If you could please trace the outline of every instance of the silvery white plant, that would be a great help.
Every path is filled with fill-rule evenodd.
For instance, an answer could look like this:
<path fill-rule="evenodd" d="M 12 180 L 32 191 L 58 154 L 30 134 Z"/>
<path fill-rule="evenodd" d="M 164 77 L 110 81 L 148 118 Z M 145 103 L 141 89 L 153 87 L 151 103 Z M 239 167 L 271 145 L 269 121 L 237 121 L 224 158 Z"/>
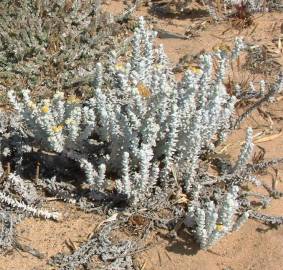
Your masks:
<path fill-rule="evenodd" d="M 41 217 L 47 219 L 59 220 L 61 217 L 61 215 L 59 213 L 55 212 L 50 212 L 46 210 L 38 209 L 36 207 L 29 205 L 26 204 L 26 203 L 18 201 L 17 199 L 13 198 L 10 196 L 1 191 L 0 192 L 0 202 L 4 203 L 16 209 L 19 209 L 32 215 L 37 217 Z"/>
<path fill-rule="evenodd" d="M 93 166 L 93 165 L 85 159 L 81 159 L 80 161 L 80 165 L 83 170 L 84 170 L 86 175 L 87 181 L 95 190 L 100 191 L 104 191 L 106 182 L 105 180 L 106 174 L 106 165 L 104 164 L 100 164 L 98 167 L 98 171 L 97 173 Z"/>
<path fill-rule="evenodd" d="M 7 178 L 7 185 L 8 183 L 10 185 L 10 189 L 14 190 L 21 198 L 22 200 L 28 204 L 32 204 L 37 203 L 35 202 L 39 200 L 39 197 L 34 186 L 31 182 L 24 181 L 20 176 L 14 173 L 10 173 Z"/>
<path fill-rule="evenodd" d="M 52 99 L 44 99 L 37 104 L 32 101 L 30 97 L 30 90 L 22 90 L 23 98 L 23 102 L 18 102 L 13 91 L 9 91 L 8 96 L 10 101 L 21 116 L 23 121 L 27 124 L 31 133 L 34 138 L 43 143 L 43 147 L 56 152 L 61 152 L 69 147 L 73 148 L 72 144 L 73 144 L 90 135 L 86 132 L 89 130 L 89 126 L 92 126 L 94 121 L 93 116 L 90 112 L 85 109 L 83 111 L 78 99 L 72 96 L 67 100 L 64 100 L 64 94 L 61 92 L 57 92 Z M 83 131 L 81 123 L 83 119 L 84 128 Z"/>
<path fill-rule="evenodd" d="M 245 142 L 242 147 L 239 155 L 237 160 L 230 170 L 226 170 L 221 177 L 221 181 L 223 181 L 230 184 L 235 184 L 239 185 L 240 183 L 245 181 L 250 182 L 256 185 L 256 186 L 260 186 L 261 184 L 260 180 L 255 176 L 250 173 L 247 169 L 248 160 L 251 158 L 253 147 L 254 146 L 252 141 L 253 137 L 253 132 L 252 128 L 248 127 L 246 131 L 246 135 Z"/>
<path fill-rule="evenodd" d="M 248 160 L 251 156 L 251 155 L 253 148 L 253 143 L 252 141 L 253 137 L 253 133 L 252 128 L 248 128 L 246 132 L 246 140 L 244 145 L 241 150 L 240 154 L 236 163 L 233 169 L 233 173 L 236 173 L 241 170 L 244 170 Z"/>
<path fill-rule="evenodd" d="M 237 213 L 239 206 L 237 199 L 239 190 L 239 187 L 233 186 L 230 191 L 225 194 L 221 202 L 217 205 L 212 201 L 207 202 L 204 206 L 191 205 L 189 208 L 189 212 L 185 224 L 191 227 L 193 224 L 196 227 L 195 232 L 198 243 L 199 241 L 201 249 L 206 249 L 210 247 L 223 237 L 229 233 L 233 231 L 238 230 L 247 220 L 249 216 L 249 212 L 245 212 L 239 217 L 237 217 Z"/>
<path fill-rule="evenodd" d="M 32 205 L 35 201 L 37 199 L 37 195 L 34 186 L 26 184 L 23 179 L 18 175 L 10 173 L 7 177 L 9 183 L 13 188 L 20 196 L 20 197 L 27 202 L 19 201 L 8 194 L 4 191 L 0 190 L 0 202 L 8 205 L 13 208 L 21 210 L 30 214 L 34 216 L 41 217 L 47 219 L 51 219 L 56 220 L 60 219 L 61 215 L 56 212 L 50 212 L 46 210 L 39 209 Z M 1 177 L 4 173 L 3 168 L 0 176 Z"/>
<path fill-rule="evenodd" d="M 108 65 L 103 66 L 99 62 L 94 72 L 93 89 L 93 96 L 83 102 L 74 96 L 64 97 L 63 92 L 58 92 L 50 99 L 46 99 L 36 102 L 32 101 L 28 90 L 23 90 L 23 98 L 19 101 L 14 92 L 9 90 L 8 96 L 15 109 L 19 114 L 26 125 L 27 133 L 41 149 L 52 151 L 58 154 L 66 155 L 80 163 L 88 182 L 96 189 L 103 191 L 107 185 L 107 174 L 112 173 L 117 174 L 116 189 L 135 204 L 151 193 L 157 183 L 165 188 L 169 185 L 172 174 L 172 167 L 176 166 L 186 191 L 189 192 L 196 175 L 199 164 L 199 157 L 205 149 L 213 149 L 214 143 L 230 125 L 236 98 L 227 94 L 224 81 L 229 59 L 233 56 L 238 54 L 243 47 L 241 41 L 237 41 L 232 56 L 229 52 L 219 51 L 202 55 L 199 67 L 192 67 L 186 71 L 182 80 L 178 82 L 173 78 L 166 55 L 162 46 L 155 48 L 153 44 L 155 33 L 146 29 L 144 20 L 140 17 L 140 23 L 133 36 L 130 58 L 127 63 L 122 62 L 115 52 L 110 53 Z M 219 64 L 217 70 L 213 70 L 213 60 Z"/>
<path fill-rule="evenodd" d="M 240 5 L 245 6 L 246 10 L 253 13 L 256 12 L 268 11 L 263 8 L 267 9 L 266 8 L 268 5 L 265 0 L 224 0 L 224 4 L 228 6 L 240 6 Z"/>

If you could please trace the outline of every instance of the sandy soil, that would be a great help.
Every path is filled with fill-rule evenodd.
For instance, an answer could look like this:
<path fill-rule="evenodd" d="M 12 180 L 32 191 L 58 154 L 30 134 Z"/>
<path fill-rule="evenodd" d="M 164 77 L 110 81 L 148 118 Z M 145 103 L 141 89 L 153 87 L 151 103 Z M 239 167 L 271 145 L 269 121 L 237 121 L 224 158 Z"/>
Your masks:
<path fill-rule="evenodd" d="M 140 269 L 149 270 L 242 270 L 270 269 L 275 270 L 283 269 L 283 227 L 274 229 L 251 220 L 237 232 L 230 234 L 208 251 L 200 251 L 189 235 L 183 233 L 176 239 L 167 239 L 162 233 L 151 235 L 150 241 L 156 245 L 152 248 L 138 255 L 137 259 L 140 265 Z M 13 251 L 0 257 L 0 270 L 34 270 L 53 269 L 47 265 L 47 259 L 59 252 L 66 252 L 70 250 L 67 243 L 71 241 L 78 247 L 94 229 L 103 217 L 92 214 L 87 214 L 77 210 L 74 206 L 57 202 L 49 202 L 47 208 L 65 213 L 61 222 L 44 221 L 37 219 L 25 219 L 17 228 L 20 241 L 37 249 L 45 255 L 44 259 L 38 259 L 31 255 L 17 251 Z M 260 14 L 254 15 L 254 25 L 242 30 L 232 28 L 232 22 L 227 21 L 216 24 L 207 22 L 205 27 L 196 38 L 185 40 L 171 38 L 163 39 L 159 38 L 156 42 L 163 44 L 171 62 L 176 64 L 181 56 L 185 54 L 195 55 L 204 50 L 208 51 L 220 43 L 231 44 L 236 36 L 243 36 L 247 41 L 259 44 L 264 44 L 273 50 L 275 56 L 274 60 L 283 65 L 283 54 L 279 52 L 272 40 L 280 35 L 280 27 L 283 22 L 283 14 L 275 13 Z M 260 131 L 265 131 L 266 135 L 280 133 L 283 127 L 283 120 L 273 118 L 272 125 L 256 112 L 252 118 L 247 119 L 240 129 L 233 133 L 228 140 L 226 152 L 235 158 L 239 151 L 240 142 L 244 140 L 245 126 L 252 126 L 257 134 Z M 196 22 L 207 21 L 208 18 L 193 19 L 189 17 L 180 19 L 176 18 L 162 18 L 149 14 L 145 7 L 136 12 L 137 17 L 141 15 L 156 21 L 155 27 L 176 33 L 184 34 L 186 28 Z M 265 158 L 269 159 L 273 158 L 282 157 L 283 149 L 283 134 L 271 140 L 257 144 L 266 150 Z M 264 111 L 269 112 L 278 117 L 283 116 L 283 99 L 264 107 Z M 283 199 L 274 200 L 270 206 L 262 212 L 277 215 L 282 215 Z M 123 8 L 121 1 L 113 1 L 105 8 L 110 12 L 118 13 Z M 274 171 L 270 170 L 268 174 L 260 177 L 270 184 Z M 283 183 L 279 182 L 278 189 L 283 191 Z M 279 174 L 283 172 L 283 165 L 279 169 Z M 264 194 L 266 191 L 260 189 Z"/>

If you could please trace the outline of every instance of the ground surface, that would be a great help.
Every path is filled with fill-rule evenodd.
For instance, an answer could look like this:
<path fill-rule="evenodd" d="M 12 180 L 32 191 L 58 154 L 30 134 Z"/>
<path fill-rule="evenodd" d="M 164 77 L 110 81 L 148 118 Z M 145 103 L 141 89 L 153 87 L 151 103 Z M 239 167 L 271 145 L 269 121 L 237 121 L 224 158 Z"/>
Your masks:
<path fill-rule="evenodd" d="M 156 245 L 152 248 L 138 255 L 138 260 L 143 270 L 204 270 L 208 269 L 213 270 L 263 270 L 267 269 L 278 270 L 283 269 L 283 227 L 273 229 L 254 221 L 250 220 L 240 230 L 226 237 L 208 251 L 199 251 L 196 244 L 192 242 L 191 237 L 185 233 L 178 238 L 173 240 L 167 239 L 161 235 L 152 235 L 150 241 Z M 67 242 L 73 242 L 75 246 L 79 246 L 103 219 L 101 216 L 83 213 L 71 205 L 51 201 L 45 207 L 58 211 L 64 214 L 63 220 L 59 222 L 45 221 L 37 219 L 27 219 L 20 224 L 17 229 L 20 241 L 35 248 L 44 254 L 44 259 L 39 259 L 27 253 L 13 251 L 0 257 L 0 270 L 28 270 L 53 269 L 46 264 L 49 257 L 57 253 L 70 251 Z M 186 54 L 193 55 L 197 54 L 203 50 L 209 51 L 215 46 L 222 43 L 231 44 L 236 36 L 243 36 L 247 41 L 259 44 L 264 44 L 272 51 L 275 61 L 282 65 L 283 55 L 272 41 L 280 36 L 280 27 L 283 22 L 283 13 L 274 13 L 258 14 L 253 17 L 254 24 L 246 29 L 236 29 L 232 27 L 232 22 L 222 22 L 218 24 L 209 23 L 205 17 L 194 20 L 188 16 L 184 18 L 168 18 L 160 17 L 149 14 L 146 8 L 142 8 L 135 14 L 152 18 L 156 21 L 155 27 L 176 33 L 184 34 L 186 28 L 196 22 L 206 22 L 204 28 L 197 37 L 186 40 L 175 38 L 158 38 L 157 42 L 163 44 L 171 62 L 176 64 L 181 56 Z M 272 113 L 271 122 L 256 113 L 244 123 L 239 130 L 233 133 L 226 144 L 221 146 L 222 148 L 226 145 L 226 152 L 234 157 L 238 155 L 240 143 L 244 138 L 244 128 L 249 125 L 253 127 L 255 134 L 264 131 L 264 136 L 279 134 L 278 136 L 269 137 L 266 142 L 254 143 L 266 149 L 265 159 L 283 157 L 283 134 L 280 133 L 283 128 L 283 104 L 279 97 L 275 103 L 264 107 L 264 111 Z M 283 199 L 273 200 L 271 205 L 262 212 L 277 215 L 283 215 Z M 111 12 L 119 12 L 122 8 L 121 1 L 112 1 L 106 8 Z M 270 170 L 269 174 L 260 177 L 270 184 L 274 171 Z M 283 184 L 279 180 L 277 188 L 283 192 Z M 263 78 L 263 74 L 259 74 L 255 78 Z M 278 173 L 283 173 L 283 165 Z"/>

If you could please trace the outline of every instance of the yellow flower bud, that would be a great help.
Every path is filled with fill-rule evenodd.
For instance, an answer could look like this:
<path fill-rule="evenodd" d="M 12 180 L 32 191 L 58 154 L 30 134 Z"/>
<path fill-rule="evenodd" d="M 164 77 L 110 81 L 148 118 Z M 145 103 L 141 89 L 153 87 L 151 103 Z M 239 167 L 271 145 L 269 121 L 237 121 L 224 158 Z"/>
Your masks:
<path fill-rule="evenodd" d="M 36 108 L 36 104 L 33 102 L 31 100 L 28 104 L 28 107 L 33 110 L 37 109 Z"/>
<path fill-rule="evenodd" d="M 67 102 L 67 103 L 72 104 L 76 104 L 80 103 L 80 99 L 74 95 L 72 95 L 68 97 Z"/>
<path fill-rule="evenodd" d="M 58 133 L 62 131 L 63 127 L 63 125 L 60 125 L 52 127 L 52 130 L 54 133 Z"/>
<path fill-rule="evenodd" d="M 71 118 L 67 118 L 65 121 L 66 126 L 67 125 L 71 125 L 73 123 L 73 119 Z"/>
<path fill-rule="evenodd" d="M 162 68 L 162 65 L 160 64 L 155 64 L 155 67 L 158 69 Z"/>
<path fill-rule="evenodd" d="M 220 232 L 223 231 L 224 227 L 222 224 L 216 224 L 216 231 Z"/>
<path fill-rule="evenodd" d="M 197 74 L 201 74 L 202 73 L 202 69 L 201 68 L 197 66 L 189 65 L 189 69 L 194 73 Z"/>
<path fill-rule="evenodd" d="M 48 105 L 44 105 L 43 107 L 42 105 L 41 112 L 46 113 L 50 112 L 49 111 L 49 106 Z"/>
<path fill-rule="evenodd" d="M 119 71 L 124 71 L 125 69 L 124 65 L 121 63 L 117 63 L 115 66 L 116 70 Z"/>

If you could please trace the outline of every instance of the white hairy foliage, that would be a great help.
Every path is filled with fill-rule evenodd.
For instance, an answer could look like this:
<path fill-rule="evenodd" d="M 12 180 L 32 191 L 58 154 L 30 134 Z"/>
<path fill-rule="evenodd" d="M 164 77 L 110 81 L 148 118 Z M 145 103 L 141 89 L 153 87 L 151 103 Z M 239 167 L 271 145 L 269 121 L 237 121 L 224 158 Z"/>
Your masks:
<path fill-rule="evenodd" d="M 41 217 L 47 219 L 59 220 L 61 216 L 60 215 L 59 213 L 55 212 L 50 212 L 46 210 L 38 209 L 32 206 L 30 206 L 26 204 L 15 199 L 8 195 L 3 192 L 0 192 L 0 202 L 4 203 L 14 208 L 19 209 L 25 212 L 27 212 L 34 216 L 39 217 Z"/>
<path fill-rule="evenodd" d="M 246 140 L 244 145 L 241 151 L 237 161 L 233 169 L 233 172 L 237 172 L 240 170 L 244 170 L 248 160 L 251 156 L 253 148 L 253 141 L 252 143 L 253 136 L 253 132 L 252 128 L 248 128 L 246 132 Z"/>
<path fill-rule="evenodd" d="M 165 188 L 172 177 L 172 166 L 180 168 L 180 174 L 187 193 L 195 178 L 199 162 L 199 157 L 203 149 L 213 147 L 213 143 L 229 125 L 234 108 L 236 98 L 227 94 L 224 82 L 226 69 L 228 61 L 231 57 L 236 57 L 243 47 L 243 42 L 239 38 L 231 55 L 226 52 L 219 52 L 203 55 L 200 59 L 200 67 L 188 69 L 180 83 L 176 81 L 172 75 L 163 47 L 155 48 L 152 42 L 157 34 L 146 29 L 144 21 L 142 17 L 133 37 L 131 55 L 128 63 L 121 62 L 114 52 L 111 53 L 108 65 L 103 66 L 99 63 L 94 73 L 93 96 L 83 102 L 74 96 L 64 97 L 63 93 L 58 92 L 50 99 L 41 100 L 37 104 L 31 100 L 28 89 L 23 91 L 23 98 L 20 102 L 13 91 L 9 92 L 10 101 L 27 126 L 35 141 L 42 147 L 61 154 L 68 153 L 68 156 L 78 161 L 85 172 L 87 180 L 96 189 L 103 191 L 106 185 L 108 171 L 117 174 L 116 189 L 127 196 L 132 202 L 137 203 L 151 192 L 157 182 Z M 217 62 L 218 70 L 213 70 L 213 60 Z"/>
<path fill-rule="evenodd" d="M 206 249 L 210 247 L 227 234 L 239 229 L 247 220 L 250 214 L 247 211 L 238 218 L 236 214 L 239 207 L 237 199 L 239 190 L 235 185 L 224 197 L 221 203 L 217 207 L 213 201 L 208 202 L 204 208 L 196 206 L 190 209 L 189 214 L 191 219 L 193 219 L 196 224 L 196 236 L 201 248 Z"/>
<path fill-rule="evenodd" d="M 250 12 L 258 12 L 267 11 L 266 8 L 267 4 L 266 0 L 224 0 L 224 4 L 228 6 L 233 6 L 231 7 L 238 6 L 245 6 L 246 10 Z M 264 9 L 265 7 L 265 11 Z"/>

